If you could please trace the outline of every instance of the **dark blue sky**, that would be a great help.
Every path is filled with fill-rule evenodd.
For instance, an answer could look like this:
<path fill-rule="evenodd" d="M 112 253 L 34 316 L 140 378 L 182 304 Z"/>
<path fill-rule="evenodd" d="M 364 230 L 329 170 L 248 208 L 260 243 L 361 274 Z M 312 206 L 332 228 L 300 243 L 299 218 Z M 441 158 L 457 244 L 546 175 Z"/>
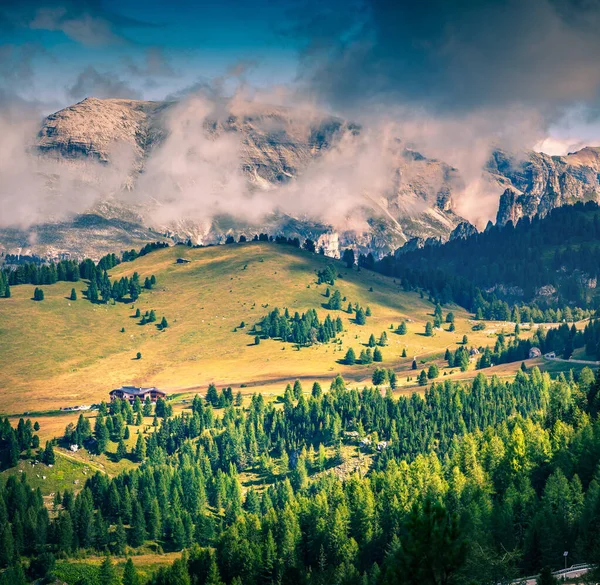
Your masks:
<path fill-rule="evenodd" d="M 123 97 L 131 90 L 132 96 L 156 99 L 181 91 L 199 82 L 225 76 L 234 78 L 241 75 L 253 84 L 264 86 L 290 82 L 296 76 L 297 42 L 285 33 L 291 4 L 279 2 L 210 1 L 106 0 L 63 1 L 57 0 L 0 0 L 1 70 L 9 90 L 27 100 L 36 100 L 53 104 L 59 102 L 69 103 L 88 94 Z"/>

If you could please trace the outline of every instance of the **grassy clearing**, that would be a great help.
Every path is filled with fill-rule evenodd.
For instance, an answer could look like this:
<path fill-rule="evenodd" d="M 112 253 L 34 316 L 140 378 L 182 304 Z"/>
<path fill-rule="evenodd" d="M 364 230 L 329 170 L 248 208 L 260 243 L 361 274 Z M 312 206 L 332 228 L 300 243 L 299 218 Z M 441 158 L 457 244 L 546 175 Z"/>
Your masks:
<path fill-rule="evenodd" d="M 85 579 L 85 582 L 91 585 L 100 585 L 100 581 L 98 577 L 99 567 L 105 557 L 93 556 L 90 556 L 80 559 L 59 560 L 56 566 L 55 575 L 61 581 L 69 583 L 76 583 L 80 580 Z M 141 582 L 145 582 L 159 567 L 172 564 L 174 560 L 180 557 L 182 553 L 168 553 L 160 554 L 152 553 L 132 555 L 131 558 L 139 573 L 141 578 Z M 115 557 L 113 559 L 118 577 L 122 578 L 124 568 L 126 559 Z"/>
<path fill-rule="evenodd" d="M 359 353 L 372 332 L 377 337 L 386 329 L 390 345 L 383 349 L 384 367 L 408 372 L 414 355 L 420 360 L 441 359 L 446 347 L 456 348 L 465 333 L 471 346 L 494 344 L 495 333 L 503 328 L 510 332 L 510 325 L 492 323 L 482 332 L 472 332 L 468 313 L 455 306 L 456 332 L 437 331 L 434 337 L 423 336 L 426 321 L 432 320 L 433 305 L 415 293 L 405 293 L 393 280 L 374 273 L 347 269 L 342 263 L 286 246 L 258 243 L 198 249 L 175 247 L 155 252 L 111 270 L 112 279 L 137 272 L 143 277 L 155 274 L 159 283 L 153 291 L 144 291 L 136 304 L 92 304 L 83 298 L 85 283 L 75 284 L 79 299 L 74 302 L 67 299 L 73 283 L 60 283 L 44 287 L 45 301 L 31 301 L 34 286 L 14 286 L 12 298 L 0 300 L 1 367 L 2 371 L 0 411 L 9 414 L 56 409 L 70 405 L 95 403 L 107 398 L 107 391 L 123 384 L 155 384 L 170 392 L 202 391 L 210 382 L 252 392 L 280 393 L 288 380 L 328 380 L 338 373 L 356 384 L 368 383 L 374 366 L 346 366 L 340 362 L 350 345 Z M 346 331 L 340 335 L 341 343 L 299 349 L 276 340 L 264 340 L 256 347 L 248 330 L 275 306 L 301 312 L 316 306 L 323 319 L 326 285 L 316 285 L 315 271 L 334 261 L 342 276 L 335 285 L 349 302 L 371 307 L 372 315 L 365 326 L 356 326 L 348 313 L 333 311 L 332 316 L 341 315 Z M 133 316 L 136 308 L 156 311 L 158 319 L 165 315 L 170 327 L 162 332 L 152 324 L 141 326 Z M 408 333 L 402 337 L 392 331 L 403 320 L 408 321 Z M 190 264 L 176 264 L 179 255 L 191 259 Z M 59 424 L 63 428 L 68 422 L 66 414 Z M 134 359 L 137 351 L 142 352 L 142 360 Z M 247 328 L 234 331 L 244 321 Z M 407 350 L 407 358 L 400 358 L 403 349 Z"/>

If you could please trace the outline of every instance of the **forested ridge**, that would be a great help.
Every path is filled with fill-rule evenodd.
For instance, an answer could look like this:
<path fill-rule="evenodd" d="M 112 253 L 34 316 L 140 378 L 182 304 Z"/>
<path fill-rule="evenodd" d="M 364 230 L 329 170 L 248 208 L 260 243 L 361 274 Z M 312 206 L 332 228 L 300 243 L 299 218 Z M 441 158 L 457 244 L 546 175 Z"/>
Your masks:
<path fill-rule="evenodd" d="M 510 306 L 508 315 L 512 314 L 512 306 L 529 305 L 527 315 L 521 315 L 521 321 L 530 321 L 532 311 L 568 310 L 570 315 L 574 309 L 597 309 L 598 303 L 595 287 L 600 271 L 600 209 L 596 203 L 589 202 L 554 209 L 544 217 L 521 218 L 516 226 L 509 222 L 503 226 L 489 224 L 485 231 L 465 238 L 458 238 L 441 245 L 427 245 L 423 248 L 387 256 L 378 262 L 362 258 L 361 263 L 387 275 L 401 278 L 406 288 L 423 288 L 443 303 L 453 301 L 475 313 L 481 311 L 482 318 L 505 319 L 507 302 Z M 542 318 L 532 320 L 561 321 L 547 314 Z"/>
<path fill-rule="evenodd" d="M 153 576 L 151 583 L 338 583 L 342 584 L 433 583 L 500 583 L 545 566 L 560 567 L 563 550 L 569 550 L 571 562 L 599 562 L 597 535 L 600 524 L 600 381 L 586 368 L 577 380 L 561 377 L 555 380 L 535 369 L 529 373 L 519 372 L 512 383 L 478 376 L 471 385 L 448 382 L 432 385 L 423 396 L 393 398 L 374 389 L 349 390 L 339 376 L 325 394 L 317 383 L 306 396 L 299 382 L 283 395 L 281 407 L 256 394 L 247 409 L 225 400 L 226 408 L 217 410 L 203 398 L 196 397 L 188 411 L 173 417 L 165 404 L 159 404 L 155 432 L 140 432 L 134 452 L 123 456 L 135 458 L 141 465 L 112 479 L 98 472 L 76 496 L 69 490 L 56 495 L 50 513 L 38 492 L 28 489 L 26 477 L 10 477 L 0 492 L 0 564 L 11 567 L 0 580 L 26 570 L 31 574 L 53 564 L 47 558 L 69 556 L 85 549 L 122 554 L 155 541 L 166 550 L 189 549 L 183 560 Z M 73 427 L 67 431 L 91 450 L 109 426 L 115 440 L 140 408 L 117 401 L 111 404 L 93 433 L 83 422 L 80 436 Z M 370 473 L 337 474 L 326 471 L 343 463 L 349 445 L 373 461 Z M 243 488 L 241 475 L 252 471 L 262 478 L 258 487 Z M 29 568 L 20 559 L 34 558 Z"/>

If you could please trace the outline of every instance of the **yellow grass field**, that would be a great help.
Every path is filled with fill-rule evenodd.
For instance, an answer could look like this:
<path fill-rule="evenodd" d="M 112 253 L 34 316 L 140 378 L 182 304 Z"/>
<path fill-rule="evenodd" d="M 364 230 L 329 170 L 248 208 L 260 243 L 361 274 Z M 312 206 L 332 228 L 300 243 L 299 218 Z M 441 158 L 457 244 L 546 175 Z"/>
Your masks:
<path fill-rule="evenodd" d="M 67 300 L 73 283 L 62 282 L 44 287 L 45 301 L 32 301 L 33 285 L 13 286 L 11 299 L 0 299 L 0 413 L 13 415 L 105 401 L 110 389 L 126 384 L 156 385 L 169 392 L 200 391 L 212 382 L 249 393 L 257 391 L 278 395 L 288 380 L 326 381 L 338 373 L 360 385 L 368 383 L 374 366 L 349 366 L 339 363 L 351 345 L 358 355 L 372 332 L 377 337 L 386 329 L 389 345 L 383 349 L 383 367 L 393 368 L 409 377 L 413 355 L 421 362 L 441 358 L 447 346 L 455 349 L 465 333 L 471 346 L 493 345 L 496 331 L 511 331 L 511 324 L 488 323 L 485 332 L 473 332 L 469 315 L 462 309 L 451 307 L 456 316 L 456 331 L 437 330 L 432 338 L 423 336 L 426 321 L 432 320 L 433 305 L 416 293 L 405 293 L 394 280 L 368 271 L 348 270 L 343 263 L 286 246 L 266 243 L 250 243 L 194 249 L 178 246 L 153 252 L 130 263 L 123 263 L 109 273 L 112 279 L 138 272 L 142 279 L 155 273 L 158 283 L 153 291 L 144 291 L 136 304 L 93 304 L 84 299 L 85 282 L 75 283 L 78 301 Z M 330 311 L 324 308 L 326 285 L 317 285 L 315 271 L 333 262 L 342 274 L 335 286 L 349 302 L 371 307 L 372 315 L 365 326 L 357 326 L 346 312 L 329 312 L 341 316 L 346 330 L 340 336 L 341 342 L 298 349 L 291 344 L 268 339 L 255 346 L 250 328 L 275 306 L 301 312 L 317 306 L 321 319 Z M 155 324 L 140 325 L 133 315 L 137 307 L 143 312 L 154 308 L 159 321 L 165 315 L 170 326 L 161 332 Z M 408 335 L 401 336 L 391 331 L 404 319 L 408 322 Z M 177 264 L 178 256 L 192 260 L 187 264 Z M 244 321 L 246 328 L 234 330 Z M 408 358 L 400 358 L 405 347 Z M 135 360 L 138 351 L 143 357 Z"/>

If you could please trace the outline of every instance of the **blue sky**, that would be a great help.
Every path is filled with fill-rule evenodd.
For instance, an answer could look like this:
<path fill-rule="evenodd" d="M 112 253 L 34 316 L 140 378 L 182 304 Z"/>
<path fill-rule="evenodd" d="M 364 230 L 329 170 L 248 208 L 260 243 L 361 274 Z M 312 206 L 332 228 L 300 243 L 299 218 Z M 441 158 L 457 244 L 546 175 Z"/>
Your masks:
<path fill-rule="evenodd" d="M 422 3 L 411 0 L 168 0 L 0 0 L 0 104 L 19 101 L 35 105 L 44 114 L 89 96 L 158 99 L 183 93 L 188 88 L 218 83 L 229 93 L 241 82 L 260 89 L 283 85 L 342 115 L 360 116 L 367 112 L 417 112 L 434 120 L 486 118 L 492 121 L 490 132 L 501 137 L 516 112 L 536 126 L 535 139 L 549 135 L 561 144 L 599 143 L 600 135 L 600 0 L 431 0 Z"/>
<path fill-rule="evenodd" d="M 82 72 L 92 67 L 98 76 L 87 76 L 87 83 L 80 84 L 81 91 L 90 90 L 105 98 L 120 83 L 124 92 L 130 87 L 137 98 L 160 99 L 196 83 L 224 76 L 235 77 L 241 73 L 252 85 L 265 86 L 292 82 L 296 74 L 297 60 L 296 42 L 283 33 L 290 4 L 278 2 L 211 2 L 139 0 L 128 1 L 102 0 L 77 3 L 50 1 L 13 2 L 5 0 L 0 7 L 4 68 L 12 65 L 10 90 L 25 99 L 46 102 L 51 109 L 57 103 L 68 103 L 83 96 L 72 90 Z"/>

